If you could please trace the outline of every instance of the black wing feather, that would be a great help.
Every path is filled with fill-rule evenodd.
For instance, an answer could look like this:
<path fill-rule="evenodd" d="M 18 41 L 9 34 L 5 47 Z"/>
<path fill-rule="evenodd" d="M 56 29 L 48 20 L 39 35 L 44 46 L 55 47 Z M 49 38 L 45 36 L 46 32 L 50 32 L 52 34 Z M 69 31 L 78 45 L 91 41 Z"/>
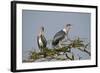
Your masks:
<path fill-rule="evenodd" d="M 45 48 L 47 44 L 46 38 L 42 35 L 41 36 L 43 44 L 44 49 Z"/>
<path fill-rule="evenodd" d="M 62 29 L 61 31 L 57 32 L 54 37 L 52 43 L 52 45 L 57 45 L 58 44 L 60 40 L 64 39 L 65 35 L 65 33 Z"/>
<path fill-rule="evenodd" d="M 42 35 L 41 36 L 37 36 L 37 41 L 39 49 L 40 48 L 45 48 L 47 44 L 46 38 Z M 43 45 L 44 46 L 40 46 L 39 42 L 39 38 L 41 38 Z"/>

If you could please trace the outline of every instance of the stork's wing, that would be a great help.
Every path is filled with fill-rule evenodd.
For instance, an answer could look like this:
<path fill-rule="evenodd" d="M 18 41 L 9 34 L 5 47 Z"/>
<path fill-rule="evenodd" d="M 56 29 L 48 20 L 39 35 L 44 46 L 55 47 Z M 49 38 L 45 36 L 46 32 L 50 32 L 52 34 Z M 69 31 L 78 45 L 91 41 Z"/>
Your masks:
<path fill-rule="evenodd" d="M 39 36 L 37 36 L 37 43 L 39 48 L 40 48 L 39 41 Z"/>
<path fill-rule="evenodd" d="M 61 39 L 62 40 L 65 36 L 65 33 L 62 29 L 61 31 L 57 32 L 54 37 L 52 43 L 52 45 L 57 45 Z"/>
<path fill-rule="evenodd" d="M 61 31 L 57 32 L 54 37 L 53 40 L 54 41 L 61 40 L 65 37 L 65 33 L 62 29 Z"/>
<path fill-rule="evenodd" d="M 47 42 L 46 38 L 42 35 L 41 34 L 42 41 L 44 45 L 45 48 L 47 44 Z"/>

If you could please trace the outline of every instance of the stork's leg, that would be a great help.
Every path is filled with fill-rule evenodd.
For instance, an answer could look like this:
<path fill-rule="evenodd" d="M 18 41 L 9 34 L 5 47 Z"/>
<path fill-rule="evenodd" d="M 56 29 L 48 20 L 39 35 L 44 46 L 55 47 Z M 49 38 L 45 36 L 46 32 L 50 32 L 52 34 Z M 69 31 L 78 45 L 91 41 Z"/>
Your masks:
<path fill-rule="evenodd" d="M 68 39 L 67 36 L 66 38 L 65 36 L 64 41 L 66 41 L 67 43 Z"/>
<path fill-rule="evenodd" d="M 62 41 L 60 41 L 58 45 L 59 45 L 60 48 L 64 47 L 60 44 L 62 44 Z"/>

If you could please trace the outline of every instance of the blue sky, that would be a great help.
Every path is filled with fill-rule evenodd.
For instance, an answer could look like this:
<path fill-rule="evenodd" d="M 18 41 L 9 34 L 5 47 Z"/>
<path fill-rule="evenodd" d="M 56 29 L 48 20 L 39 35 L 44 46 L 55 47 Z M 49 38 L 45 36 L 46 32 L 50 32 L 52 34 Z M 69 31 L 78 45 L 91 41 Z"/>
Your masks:
<path fill-rule="evenodd" d="M 77 36 L 81 37 L 82 38 L 87 38 L 90 42 L 90 24 L 91 24 L 90 22 L 91 14 L 87 13 L 83 13 L 67 12 L 61 12 L 47 11 L 43 11 L 27 10 L 23 10 L 22 13 L 22 54 L 23 54 L 22 56 L 24 57 L 27 51 L 33 50 L 36 49 L 38 50 L 37 40 L 37 36 L 39 32 L 39 28 L 42 26 L 44 26 L 45 30 L 45 36 L 47 40 L 52 39 L 55 34 L 55 33 L 64 28 L 65 24 L 72 24 L 72 28 L 69 35 L 72 39 L 73 38 Z"/>

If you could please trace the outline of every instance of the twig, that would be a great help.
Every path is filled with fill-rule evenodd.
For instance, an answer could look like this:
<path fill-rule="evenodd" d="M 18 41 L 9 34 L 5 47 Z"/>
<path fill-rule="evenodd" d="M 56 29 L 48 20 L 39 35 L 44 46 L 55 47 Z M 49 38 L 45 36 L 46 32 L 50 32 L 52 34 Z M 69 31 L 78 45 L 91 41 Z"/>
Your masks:
<path fill-rule="evenodd" d="M 78 49 L 80 50 L 87 53 L 87 55 L 88 53 L 90 57 L 91 53 L 84 49 L 85 50 L 83 50 L 79 48 Z"/>

